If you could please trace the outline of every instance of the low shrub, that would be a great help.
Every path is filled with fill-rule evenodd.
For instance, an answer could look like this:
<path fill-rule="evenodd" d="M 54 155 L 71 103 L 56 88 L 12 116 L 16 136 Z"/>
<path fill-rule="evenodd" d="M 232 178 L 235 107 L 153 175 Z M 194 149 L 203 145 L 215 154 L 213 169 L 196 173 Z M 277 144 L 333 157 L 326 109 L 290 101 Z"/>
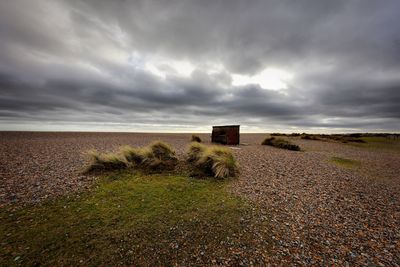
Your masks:
<path fill-rule="evenodd" d="M 320 138 L 315 135 L 306 134 L 302 134 L 301 139 L 308 140 L 321 140 Z"/>
<path fill-rule="evenodd" d="M 345 140 L 348 142 L 362 143 L 366 143 L 366 141 L 362 139 L 354 138 L 346 138 Z"/>
<path fill-rule="evenodd" d="M 293 144 L 288 141 L 281 139 L 277 139 L 274 137 L 270 137 L 272 138 L 267 138 L 263 140 L 262 145 L 267 145 L 276 147 L 284 149 L 296 151 L 300 151 L 300 147 L 297 145 Z"/>
<path fill-rule="evenodd" d="M 212 176 L 216 178 L 221 179 L 235 176 L 237 170 L 237 166 L 236 161 L 230 149 L 218 146 L 205 146 L 197 143 L 193 143 L 189 146 L 188 157 L 188 162 L 193 164 L 196 170 L 198 175 L 205 176 Z"/>
<path fill-rule="evenodd" d="M 112 153 L 100 153 L 94 150 L 88 152 L 89 158 L 90 156 L 90 161 L 89 166 L 83 171 L 85 172 L 89 172 L 99 170 L 119 170 L 124 169 L 127 167 L 127 163 L 121 157 L 116 154 Z"/>
<path fill-rule="evenodd" d="M 196 135 L 192 135 L 191 138 L 191 142 L 196 142 L 201 143 L 202 142 L 200 137 Z"/>
<path fill-rule="evenodd" d="M 287 134 L 281 133 L 271 133 L 270 136 L 287 136 Z"/>
<path fill-rule="evenodd" d="M 272 137 L 268 138 L 265 138 L 262 142 L 261 144 L 264 145 L 272 145 L 272 140 L 276 139 L 274 138 L 276 137 Z"/>

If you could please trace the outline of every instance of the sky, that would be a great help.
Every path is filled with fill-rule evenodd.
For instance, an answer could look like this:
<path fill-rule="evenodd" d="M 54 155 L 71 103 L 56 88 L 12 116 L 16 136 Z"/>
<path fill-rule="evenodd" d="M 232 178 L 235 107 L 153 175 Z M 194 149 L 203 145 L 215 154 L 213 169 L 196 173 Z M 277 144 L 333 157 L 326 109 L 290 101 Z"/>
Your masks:
<path fill-rule="evenodd" d="M 310 0 L 196 0 L 144 0 L 140 1 L 118 0 L 14 0 L 0 2 L 0 130 L 69 131 L 203 132 L 209 132 L 212 125 L 240 124 L 242 132 L 400 132 L 400 0 L 338 0 L 332 1 Z"/>

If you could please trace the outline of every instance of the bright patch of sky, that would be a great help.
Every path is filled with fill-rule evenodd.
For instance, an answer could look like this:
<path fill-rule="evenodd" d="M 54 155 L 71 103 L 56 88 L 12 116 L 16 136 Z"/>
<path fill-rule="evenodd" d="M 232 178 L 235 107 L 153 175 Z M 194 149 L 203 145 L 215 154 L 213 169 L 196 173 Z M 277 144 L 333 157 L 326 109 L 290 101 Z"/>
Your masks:
<path fill-rule="evenodd" d="M 288 89 L 288 83 L 293 77 L 293 75 L 283 70 L 271 68 L 267 68 L 262 71 L 256 74 L 251 76 L 238 74 L 232 74 L 232 84 L 235 86 L 242 86 L 250 84 L 257 84 L 264 89 L 277 90 Z"/>

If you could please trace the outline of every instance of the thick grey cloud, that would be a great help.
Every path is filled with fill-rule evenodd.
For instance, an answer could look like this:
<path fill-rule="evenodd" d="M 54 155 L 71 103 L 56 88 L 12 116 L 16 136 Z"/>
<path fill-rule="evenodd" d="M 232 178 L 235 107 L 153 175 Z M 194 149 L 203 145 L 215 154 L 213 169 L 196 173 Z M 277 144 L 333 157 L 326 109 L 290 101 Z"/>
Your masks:
<path fill-rule="evenodd" d="M 2 129 L 141 130 L 207 130 L 209 125 L 223 123 L 241 123 L 247 131 L 287 130 L 340 131 L 400 131 L 400 21 L 397 14 L 400 7 L 399 1 L 354 1 L 284 0 L 258 1 L 108 1 L 104 0 L 40 1 L 15 0 L 0 2 L 0 119 Z"/>

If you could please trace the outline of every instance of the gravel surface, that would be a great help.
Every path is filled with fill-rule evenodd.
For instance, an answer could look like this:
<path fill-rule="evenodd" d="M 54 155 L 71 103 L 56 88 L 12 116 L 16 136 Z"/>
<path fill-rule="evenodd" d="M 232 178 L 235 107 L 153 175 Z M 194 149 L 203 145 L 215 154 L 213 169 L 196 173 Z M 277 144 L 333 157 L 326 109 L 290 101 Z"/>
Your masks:
<path fill-rule="evenodd" d="M 81 174 L 87 161 L 86 151 L 93 149 L 103 152 L 115 151 L 122 145 L 142 146 L 147 145 L 153 141 L 159 139 L 173 144 L 179 154 L 183 154 L 185 147 L 191 135 L 161 134 L 115 133 L 58 133 L 48 132 L 44 133 L 36 132 L 0 132 L 0 206 L 9 203 L 35 203 L 45 199 L 90 186 L 95 177 L 87 176 Z"/>
<path fill-rule="evenodd" d="M 282 150 L 277 148 L 258 145 L 265 136 L 258 134 L 241 135 L 242 144 L 234 149 L 241 169 L 240 177 L 234 180 L 231 186 L 233 192 L 253 201 L 262 209 L 262 218 L 266 214 L 271 222 L 272 246 L 268 246 L 265 261 L 273 264 L 326 265 L 352 266 L 357 265 L 384 266 L 400 266 L 400 185 L 399 168 L 400 153 L 396 151 L 366 149 L 337 143 L 292 139 L 297 144 L 306 151 L 299 152 Z M 120 145 L 144 146 L 157 139 L 170 143 L 176 148 L 178 156 L 182 157 L 191 134 L 93 133 L 62 133 L 0 132 L 0 207 L 11 203 L 24 204 L 33 203 L 91 186 L 94 177 L 79 174 L 86 162 L 84 152 L 90 149 L 96 149 L 100 151 L 115 151 Z M 342 157 L 361 161 L 360 167 L 349 169 L 334 165 L 328 161 L 333 156 Z M 199 136 L 204 140 L 209 140 L 209 135 L 203 134 Z"/>
<path fill-rule="evenodd" d="M 271 218 L 273 245 L 270 262 L 285 265 L 296 263 L 300 265 L 326 265 L 351 266 L 357 265 L 378 266 L 400 266 L 400 184 L 399 167 L 400 153 L 378 150 L 373 151 L 342 144 L 316 141 L 308 141 L 296 139 L 295 143 L 300 145 L 307 152 L 293 152 L 266 146 L 251 145 L 236 152 L 241 168 L 241 177 L 231 186 L 234 191 L 261 204 Z M 338 156 L 361 161 L 361 167 L 354 169 L 342 168 L 329 163 L 330 156 Z"/>

